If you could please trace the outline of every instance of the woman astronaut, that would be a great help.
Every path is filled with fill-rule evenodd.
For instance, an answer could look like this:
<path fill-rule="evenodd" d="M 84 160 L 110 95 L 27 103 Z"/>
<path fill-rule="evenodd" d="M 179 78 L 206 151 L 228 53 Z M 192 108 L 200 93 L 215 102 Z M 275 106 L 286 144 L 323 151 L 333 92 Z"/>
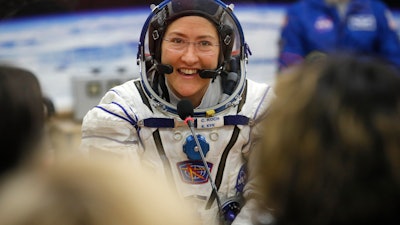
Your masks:
<path fill-rule="evenodd" d="M 251 188 L 247 181 L 247 160 L 251 149 L 259 134 L 257 127 L 259 120 L 263 119 L 274 94 L 269 86 L 246 79 L 246 67 L 249 50 L 244 38 L 240 24 L 233 13 L 233 5 L 227 5 L 218 0 L 167 0 L 156 6 L 152 4 L 152 11 L 143 27 L 138 48 L 138 60 L 141 78 L 127 82 L 108 91 L 99 104 L 88 112 L 83 121 L 82 130 L 82 147 L 85 152 L 97 151 L 113 153 L 139 166 L 143 166 L 163 175 L 182 197 L 193 201 L 202 224 L 232 223 L 237 224 L 244 223 L 249 217 L 251 201 L 240 201 L 241 197 L 251 196 Z M 194 108 L 187 116 L 193 119 L 193 130 L 189 129 L 184 120 L 180 118 L 177 106 L 182 100 L 189 101 Z"/>

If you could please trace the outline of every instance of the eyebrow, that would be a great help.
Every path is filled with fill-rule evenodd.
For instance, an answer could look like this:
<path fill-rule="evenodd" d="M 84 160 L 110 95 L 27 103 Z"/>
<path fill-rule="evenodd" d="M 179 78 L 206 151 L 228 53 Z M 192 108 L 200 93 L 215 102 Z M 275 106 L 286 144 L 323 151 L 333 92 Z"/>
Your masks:
<path fill-rule="evenodd" d="M 198 39 L 203 39 L 207 38 L 214 39 L 218 40 L 218 37 L 215 37 L 211 35 L 205 34 L 207 35 L 202 35 L 195 38 Z M 175 35 L 181 37 L 185 37 L 187 36 L 183 33 L 179 32 L 172 32 L 167 35 L 164 36 L 166 36 Z"/>

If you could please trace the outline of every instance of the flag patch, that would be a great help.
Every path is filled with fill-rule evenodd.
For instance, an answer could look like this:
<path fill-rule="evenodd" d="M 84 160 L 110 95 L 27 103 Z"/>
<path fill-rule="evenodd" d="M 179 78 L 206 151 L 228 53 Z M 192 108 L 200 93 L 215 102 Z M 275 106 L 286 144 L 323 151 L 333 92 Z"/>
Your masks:
<path fill-rule="evenodd" d="M 177 163 L 177 166 L 181 176 L 181 178 L 185 183 L 196 184 L 202 184 L 207 182 L 209 177 L 208 176 L 206 169 L 203 163 L 203 161 L 193 160 L 187 160 L 189 161 L 185 161 Z M 207 162 L 208 167 L 211 173 L 212 170 L 213 164 Z"/>

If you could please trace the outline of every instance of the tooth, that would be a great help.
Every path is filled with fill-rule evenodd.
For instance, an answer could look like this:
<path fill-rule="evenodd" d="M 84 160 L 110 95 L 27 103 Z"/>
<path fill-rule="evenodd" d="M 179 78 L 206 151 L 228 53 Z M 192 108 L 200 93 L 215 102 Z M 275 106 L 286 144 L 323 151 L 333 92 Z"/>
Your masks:
<path fill-rule="evenodd" d="M 181 69 L 181 73 L 182 72 L 186 74 L 194 74 L 198 71 L 197 70 L 193 69 Z"/>

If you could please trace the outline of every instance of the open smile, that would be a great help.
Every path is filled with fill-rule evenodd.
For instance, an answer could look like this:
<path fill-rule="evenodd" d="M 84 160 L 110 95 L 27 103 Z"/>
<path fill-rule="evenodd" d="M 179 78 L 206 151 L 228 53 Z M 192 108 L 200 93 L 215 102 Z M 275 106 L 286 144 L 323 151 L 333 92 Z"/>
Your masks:
<path fill-rule="evenodd" d="M 198 74 L 199 70 L 195 69 L 189 69 L 181 68 L 183 69 L 178 69 L 178 72 L 184 75 L 191 76 L 189 75 L 194 75 Z"/>

